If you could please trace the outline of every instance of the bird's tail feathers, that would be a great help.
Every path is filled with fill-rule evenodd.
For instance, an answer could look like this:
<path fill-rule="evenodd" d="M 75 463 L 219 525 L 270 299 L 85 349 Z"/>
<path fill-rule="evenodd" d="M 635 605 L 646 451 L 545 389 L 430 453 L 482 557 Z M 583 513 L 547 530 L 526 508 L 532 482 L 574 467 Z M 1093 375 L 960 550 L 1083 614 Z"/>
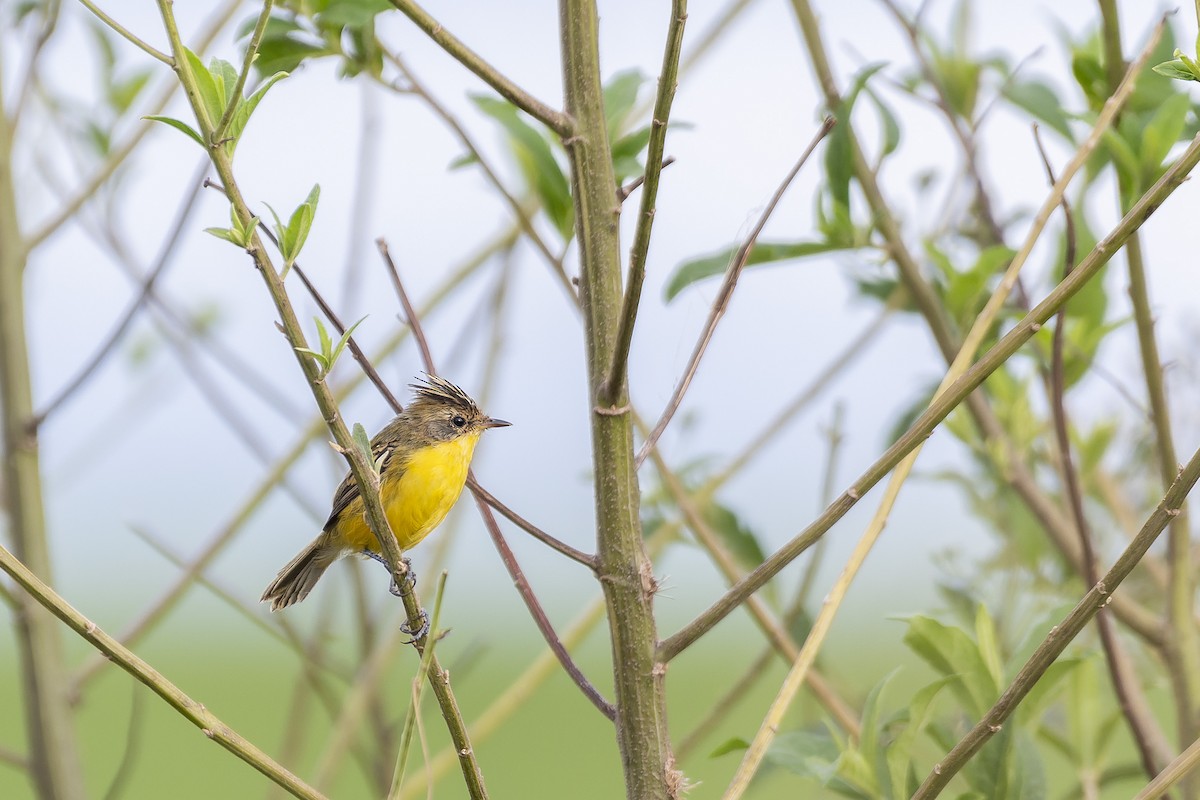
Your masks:
<path fill-rule="evenodd" d="M 269 602 L 272 613 L 304 600 L 327 568 L 343 554 L 342 549 L 331 545 L 327 540 L 327 535 L 322 533 L 300 552 L 296 557 L 280 570 L 277 576 L 263 593 L 260 602 Z"/>

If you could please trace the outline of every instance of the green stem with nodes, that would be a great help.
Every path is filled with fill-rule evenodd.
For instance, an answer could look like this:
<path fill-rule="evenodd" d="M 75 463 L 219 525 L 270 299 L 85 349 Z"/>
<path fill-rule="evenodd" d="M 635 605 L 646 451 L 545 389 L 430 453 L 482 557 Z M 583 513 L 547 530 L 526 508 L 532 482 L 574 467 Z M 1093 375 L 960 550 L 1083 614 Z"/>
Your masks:
<path fill-rule="evenodd" d="M 656 584 L 651 563 L 645 551 L 639 514 L 640 495 L 633 451 L 633 435 L 627 388 L 613 397 L 609 408 L 597 405 L 613 357 L 621 303 L 619 233 L 616 185 L 608 141 L 599 66 L 598 19 L 595 0 L 560 0 L 564 92 L 567 112 L 575 121 L 575 135 L 564 140 L 571 164 L 572 192 L 581 268 L 579 299 L 583 314 L 587 359 L 597 527 L 597 574 L 605 595 L 611 630 L 617 737 L 629 800 L 666 800 L 677 796 L 682 778 L 674 768 L 665 707 L 665 667 L 654 659 L 658 633 L 652 607 Z"/>
<path fill-rule="evenodd" d="M 426 11 L 413 0 L 390 0 L 391 4 L 403 13 L 435 42 L 456 60 L 488 84 L 511 103 L 546 125 L 563 138 L 572 135 L 572 122 L 569 116 L 546 105 L 514 83 L 448 31 Z"/>
<path fill-rule="evenodd" d="M 261 238 L 255 230 L 246 249 L 262 276 L 280 317 L 280 325 L 307 380 L 319 409 L 339 449 L 345 457 L 363 500 L 366 520 L 377 539 L 397 586 L 405 587 L 408 582 L 408 570 L 403 561 L 403 555 L 387 521 L 379 496 L 379 476 L 368 455 L 358 447 L 340 414 L 336 402 L 316 362 L 303 353 L 308 346 L 280 274 L 267 254 Z M 470 796 L 476 798 L 487 798 L 482 776 L 446 673 L 434 658 L 429 675 L 431 687 L 440 705 L 452 739 L 460 755 L 460 763 Z M 212 142 L 214 130 L 176 25 L 170 0 L 157 0 L 174 58 L 174 67 L 195 115 L 203 141 Z M 241 194 L 232 171 L 232 162 L 225 147 L 209 147 L 209 155 L 241 225 L 250 228 L 254 217 Z M 416 631 L 422 624 L 422 612 L 415 592 L 411 587 L 401 594 L 411 627 Z M 414 643 L 422 654 L 427 643 L 424 637 Z"/>
<path fill-rule="evenodd" d="M 677 84 L 684 29 L 687 16 L 687 0 L 673 0 L 668 35 L 651 123 L 645 171 L 636 229 L 629 259 L 628 274 L 616 338 L 614 357 L 603 384 L 601 402 L 613 405 L 626 377 L 627 363 L 645 275 L 647 257 L 653 225 L 658 186 L 663 164 L 667 126 Z"/>

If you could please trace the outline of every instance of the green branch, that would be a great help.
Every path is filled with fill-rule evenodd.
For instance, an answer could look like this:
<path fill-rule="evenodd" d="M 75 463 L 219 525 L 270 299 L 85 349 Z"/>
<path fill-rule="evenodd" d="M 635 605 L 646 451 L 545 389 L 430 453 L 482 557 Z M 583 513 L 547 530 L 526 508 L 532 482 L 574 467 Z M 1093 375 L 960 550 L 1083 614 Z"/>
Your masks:
<path fill-rule="evenodd" d="M 666 44 L 651 123 L 639 211 L 629 263 L 613 358 L 597 400 L 602 405 L 614 406 L 626 379 L 627 363 L 645 275 L 646 262 L 656 209 L 657 192 L 664 159 L 666 131 L 677 84 L 684 29 L 687 17 L 687 0 L 673 0 Z"/>
<path fill-rule="evenodd" d="M 413 0 L 389 0 L 393 5 L 403 13 L 453 58 L 480 78 L 513 104 L 549 127 L 564 138 L 572 135 L 573 129 L 572 121 L 568 115 L 553 109 L 535 98 L 514 83 L 448 31 L 426 11 Z"/>

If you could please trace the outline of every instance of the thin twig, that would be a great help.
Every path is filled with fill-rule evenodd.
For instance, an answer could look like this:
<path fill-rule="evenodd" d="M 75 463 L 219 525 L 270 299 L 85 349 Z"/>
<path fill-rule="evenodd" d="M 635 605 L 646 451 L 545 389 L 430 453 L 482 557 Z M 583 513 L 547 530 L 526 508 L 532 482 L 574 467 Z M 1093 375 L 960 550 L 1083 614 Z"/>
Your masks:
<path fill-rule="evenodd" d="M 1110 615 L 1097 615 L 1097 623 L 1106 664 L 1118 703 L 1130 731 L 1147 777 L 1153 778 L 1170 757 L 1170 750 L 1149 709 L 1136 677 L 1131 671 L 1131 664 L 1118 639 Z M 1071 448 L 1065 399 L 1064 341 L 1068 304 L 1064 304 L 1056 316 L 1051 348 L 1050 403 L 1061 474 L 1069 508 L 1079 536 L 1086 584 L 1095 585 L 1099 579 L 1099 571 L 1090 528 L 1083 508 L 1083 495 Z M 1060 204 L 1064 215 L 1066 242 L 1062 272 L 1064 279 L 1072 271 L 1076 257 L 1076 230 L 1069 200 L 1064 192 Z M 1056 181 L 1051 163 L 1034 125 L 1035 142 L 1049 180 L 1052 186 Z"/>
<path fill-rule="evenodd" d="M 573 123 L 567 114 L 553 109 L 530 95 L 502 74 L 447 30 L 413 0 L 389 0 L 393 5 L 408 17 L 438 45 L 457 61 L 480 78 L 513 104 L 552 129 L 560 136 L 565 138 L 572 135 Z"/>
<path fill-rule="evenodd" d="M 173 61 L 171 57 L 152 46 L 134 34 L 104 12 L 90 0 L 79 0 L 80 4 L 86 8 L 103 23 L 119 35 L 147 54 L 169 67 L 173 66 Z"/>
<path fill-rule="evenodd" d="M 1192 774 L 1200 763 L 1200 740 L 1197 740 L 1172 761 L 1148 784 L 1137 794 L 1134 800 L 1155 800 L 1163 795 L 1175 784 Z"/>
<path fill-rule="evenodd" d="M 1003 725 L 1044 673 L 1094 616 L 1107 606 L 1109 599 L 1178 512 L 1181 505 L 1200 477 L 1200 451 L 1197 451 L 1180 473 L 1134 539 L 1099 582 L 1092 587 L 1062 621 L 1050 629 L 1046 636 L 993 706 L 975 726 L 939 761 L 913 796 L 913 800 L 928 800 L 937 796 L 965 765 Z"/>
<path fill-rule="evenodd" d="M 678 72 L 687 13 L 687 0 L 672 0 L 666 41 L 650 128 L 644 183 L 629 261 L 612 359 L 596 400 L 602 406 L 616 406 L 623 393 L 633 332 L 638 313 L 656 207 L 657 194 L 669 117 L 678 82 Z M 618 202 L 624 201 L 618 191 Z"/>
<path fill-rule="evenodd" d="M 829 133 L 837 122 L 833 117 L 826 117 L 822 124 L 796 163 L 782 181 L 747 238 L 736 252 L 727 270 L 704 327 L 682 376 L 659 419 L 642 445 L 635 459 L 635 465 L 640 466 L 663 433 L 678 409 L 720 320 L 726 311 L 739 278 L 757 239 L 790 184 L 818 145 Z"/>
<path fill-rule="evenodd" d="M 579 550 L 552 536 L 522 517 L 479 484 L 472 476 L 468 481 L 468 486 L 474 494 L 520 528 L 551 548 L 570 559 L 590 569 L 595 569 L 596 563 L 594 556 Z"/>
<path fill-rule="evenodd" d="M 618 188 L 616 194 L 618 205 L 623 204 L 626 199 L 643 184 L 647 175 L 643 173 L 628 183 Z M 668 156 L 661 161 L 660 171 L 665 169 L 676 161 L 675 156 Z"/>
<path fill-rule="evenodd" d="M 417 318 L 416 312 L 405 289 L 398 270 L 385 239 L 381 237 L 377 239 L 375 243 L 385 264 L 388 268 L 388 273 L 419 352 L 426 368 L 431 375 L 436 374 L 433 356 L 422 326 Z"/>
<path fill-rule="evenodd" d="M 763 677 L 776 651 L 768 644 L 729 690 L 711 706 L 709 712 L 682 740 L 676 751 L 681 762 L 697 748 L 706 736 L 720 724 L 758 683 Z M 792 601 L 782 615 L 782 626 L 789 632 L 802 617 L 828 540 L 823 538 L 814 548 Z M 828 430 L 829 447 L 820 499 L 822 507 L 832 499 L 836 478 L 836 467 L 842 441 L 842 404 L 835 406 L 834 419 Z M 809 686 L 813 687 L 823 679 L 815 669 L 809 677 Z"/>

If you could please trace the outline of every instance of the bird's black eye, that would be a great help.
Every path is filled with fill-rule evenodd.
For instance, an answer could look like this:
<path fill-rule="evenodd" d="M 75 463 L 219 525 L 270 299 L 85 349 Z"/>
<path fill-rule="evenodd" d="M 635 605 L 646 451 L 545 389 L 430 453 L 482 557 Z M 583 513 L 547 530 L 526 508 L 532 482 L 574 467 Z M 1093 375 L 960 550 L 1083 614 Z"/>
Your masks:
<path fill-rule="evenodd" d="M 460 428 L 464 427 L 466 424 L 466 419 L 460 415 L 456 415 L 450 420 L 455 427 Z"/>

